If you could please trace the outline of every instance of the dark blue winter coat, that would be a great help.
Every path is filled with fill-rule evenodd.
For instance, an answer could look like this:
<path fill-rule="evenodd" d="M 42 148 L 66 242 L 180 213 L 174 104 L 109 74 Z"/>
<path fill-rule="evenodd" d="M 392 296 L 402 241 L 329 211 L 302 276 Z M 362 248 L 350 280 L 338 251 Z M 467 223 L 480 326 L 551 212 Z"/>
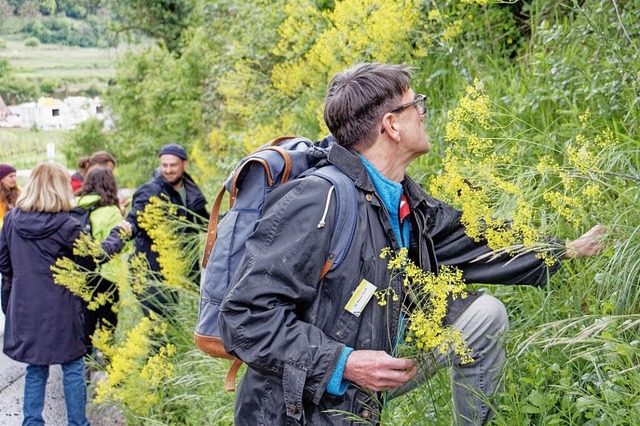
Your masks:
<path fill-rule="evenodd" d="M 4 353 L 14 360 L 37 365 L 63 364 L 77 359 L 85 354 L 86 346 L 83 340 L 83 306 L 81 300 L 66 288 L 54 283 L 51 267 L 59 257 L 73 257 L 73 245 L 81 231 L 81 224 L 67 213 L 25 212 L 16 208 L 6 215 L 0 238 L 0 273 L 12 277 L 11 287 L 5 325 L 4 342 Z M 108 254 L 118 253 L 124 242 L 119 238 L 118 228 L 114 229 L 102 246 Z M 91 261 L 84 259 L 77 259 L 86 263 Z"/>
<path fill-rule="evenodd" d="M 265 202 L 264 213 L 246 243 L 244 255 L 222 303 L 219 322 L 225 350 L 246 363 L 248 367 L 236 393 L 235 425 L 355 425 L 359 418 L 369 424 L 378 424 L 384 400 L 382 393 L 372 393 L 351 383 L 342 396 L 332 395 L 325 391 L 345 346 L 360 350 L 373 350 L 393 353 L 394 336 L 398 335 L 402 311 L 410 307 L 405 304 L 403 275 L 388 269 L 388 260 L 380 257 L 381 248 L 390 247 L 397 253 L 401 246 L 394 233 L 390 218 L 360 158 L 338 144 L 332 146 L 328 160 L 353 180 L 357 193 L 358 218 L 353 240 L 341 266 L 330 271 L 318 282 L 329 255 L 336 210 L 333 198 L 328 209 L 325 204 L 332 191 L 329 181 L 313 176 L 291 181 L 273 191 Z M 416 182 L 405 176 L 403 191 L 411 208 L 408 218 L 411 229 L 410 259 L 424 270 L 435 272 L 439 265 L 452 265 L 462 270 L 466 282 L 472 283 L 545 285 L 549 277 L 558 267 L 550 268 L 532 252 L 515 257 L 504 255 L 490 262 L 475 261 L 478 257 L 491 251 L 484 241 L 476 241 L 466 235 L 459 211 L 427 194 Z M 358 317 L 345 308 L 364 279 L 382 292 L 389 287 L 398 298 L 383 306 L 371 298 Z M 451 324 L 478 295 L 471 294 L 452 302 L 445 321 Z M 326 227 L 317 226 L 321 218 L 326 220 Z"/>
<path fill-rule="evenodd" d="M 137 218 L 139 213 L 143 212 L 152 197 L 166 196 L 170 202 L 180 207 L 177 214 L 192 223 L 198 223 L 202 220 L 193 215 L 191 212 L 195 213 L 199 216 L 206 219 L 209 215 L 206 209 L 206 199 L 201 191 L 190 176 L 185 172 L 183 176 L 183 181 L 186 191 L 186 205 L 184 205 L 179 193 L 170 184 L 166 182 L 158 169 L 154 173 L 153 178 L 148 182 L 139 187 L 133 195 L 132 202 L 132 207 L 127 217 L 127 221 L 132 225 L 132 233 L 135 237 L 135 253 L 145 253 L 152 271 L 160 271 L 160 267 L 158 263 L 158 253 L 152 250 L 153 241 L 144 229 L 138 226 L 138 222 Z"/>

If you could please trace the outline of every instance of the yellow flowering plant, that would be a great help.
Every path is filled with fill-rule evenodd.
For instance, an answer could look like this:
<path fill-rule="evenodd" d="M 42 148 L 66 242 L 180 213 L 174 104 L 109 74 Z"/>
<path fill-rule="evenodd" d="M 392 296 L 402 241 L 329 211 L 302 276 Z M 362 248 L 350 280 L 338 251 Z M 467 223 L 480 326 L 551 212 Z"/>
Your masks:
<path fill-rule="evenodd" d="M 100 243 L 96 241 L 88 234 L 81 233 L 75 242 L 73 252 L 75 256 L 88 257 L 96 264 L 109 260 L 114 265 L 111 271 L 115 274 L 116 286 L 96 294 L 96 289 L 89 284 L 93 279 L 101 276 L 102 272 L 100 268 L 89 269 L 66 257 L 57 259 L 55 264 L 51 266 L 55 283 L 63 286 L 87 303 L 88 309 L 94 310 L 108 302 L 113 302 L 114 296 L 117 290 L 118 283 L 126 282 L 126 261 L 119 255 L 108 256 L 101 247 Z M 129 238 L 123 234 L 122 239 Z"/>
<path fill-rule="evenodd" d="M 465 298 L 465 283 L 462 277 L 462 271 L 456 268 L 442 265 L 437 273 L 426 271 L 417 266 L 408 256 L 408 252 L 405 247 L 396 253 L 387 247 L 381 251 L 380 257 L 388 259 L 387 267 L 394 274 L 399 274 L 403 276 L 403 307 L 405 322 L 404 327 L 405 333 L 397 350 L 399 356 L 416 356 L 429 353 L 434 350 L 444 354 L 451 350 L 460 357 L 462 363 L 465 364 L 473 361 L 471 348 L 467 346 L 461 332 L 443 324 L 447 309 L 448 299 Z M 390 287 L 377 291 L 374 295 L 381 306 L 385 306 L 389 297 L 396 301 L 400 298 Z"/>
<path fill-rule="evenodd" d="M 192 273 L 194 264 L 199 261 L 203 240 L 203 235 L 206 235 L 206 218 L 202 218 L 201 224 L 194 223 L 179 215 L 178 208 L 184 208 L 171 203 L 163 193 L 160 197 L 151 197 L 145 209 L 137 215 L 139 226 L 145 230 L 153 242 L 152 248 L 158 255 L 158 260 L 162 276 L 162 284 L 175 288 L 179 288 L 196 291 L 196 287 L 194 283 Z M 192 230 L 196 232 L 186 232 Z"/>
<path fill-rule="evenodd" d="M 449 111 L 444 140 L 448 143 L 442 163 L 442 173 L 431 178 L 429 190 L 434 196 L 459 208 L 463 213 L 461 220 L 468 235 L 476 240 L 486 240 L 489 247 L 495 251 L 493 255 L 508 253 L 512 255 L 534 250 L 551 265 L 557 260 L 551 253 L 562 248 L 553 243 L 546 242 L 545 235 L 551 234 L 545 228 L 567 225 L 579 236 L 581 226 L 590 226 L 591 212 L 596 211 L 606 202 L 602 196 L 604 171 L 602 161 L 610 156 L 607 152 L 616 145 L 611 131 L 605 130 L 586 137 L 586 126 L 560 152 L 525 137 L 526 132 L 541 134 L 489 99 L 477 78 L 466 90 L 457 107 Z M 509 126 L 524 128 L 521 139 L 503 137 Z M 589 116 L 588 112 L 580 118 L 587 124 Z"/>
<path fill-rule="evenodd" d="M 105 328 L 100 329 L 93 341 L 96 348 L 102 352 L 110 363 L 105 367 L 106 377 L 98 382 L 96 386 L 94 400 L 97 404 L 108 402 L 117 403 L 136 416 L 144 416 L 148 414 L 150 409 L 160 401 L 159 391 L 164 383 L 175 375 L 175 364 L 176 346 L 170 343 L 165 342 L 168 328 L 167 324 L 159 319 L 152 311 L 148 316 L 143 318 L 140 322 L 127 332 L 124 340 L 118 344 L 111 343 L 114 339 L 112 335 L 113 331 Z"/>
<path fill-rule="evenodd" d="M 96 384 L 94 403 L 116 403 L 134 418 L 147 416 L 162 403 L 164 384 L 174 376 L 176 368 L 175 358 L 179 348 L 173 343 L 177 319 L 173 317 L 173 313 L 162 321 L 152 312 L 138 321 L 140 315 L 139 298 L 134 296 L 144 294 L 148 285 L 161 286 L 166 285 L 197 294 L 191 275 L 193 263 L 199 261 L 202 245 L 202 233 L 205 221 L 200 224 L 194 224 L 178 216 L 177 207 L 165 199 L 154 197 L 144 211 L 139 214 L 139 224 L 153 240 L 153 249 L 159 253 L 161 275 L 150 270 L 146 256 L 142 253 L 133 256 L 123 255 L 107 257 L 99 243 L 86 235 L 81 235 L 74 245 L 74 255 L 94 258 L 95 262 L 108 260 L 116 263 L 110 272 L 114 275 L 116 286 L 106 293 L 96 293 L 88 283 L 100 274 L 100 270 L 90 270 L 67 258 L 60 259 L 52 267 L 55 281 L 83 299 L 91 310 L 113 300 L 114 292 L 119 291 L 119 302 L 113 309 L 137 320 L 134 324 L 119 320 L 117 329 L 105 326 L 97 330 L 91 341 L 95 348 L 103 354 L 106 361 L 104 368 L 105 378 Z M 197 233 L 183 232 L 195 226 Z"/>

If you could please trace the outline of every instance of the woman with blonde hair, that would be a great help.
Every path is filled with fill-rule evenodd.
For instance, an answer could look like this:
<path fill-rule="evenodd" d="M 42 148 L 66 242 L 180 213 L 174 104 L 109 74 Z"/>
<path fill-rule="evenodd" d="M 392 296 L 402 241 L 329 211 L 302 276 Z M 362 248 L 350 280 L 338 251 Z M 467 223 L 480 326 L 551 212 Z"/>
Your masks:
<path fill-rule="evenodd" d="M 68 213 L 74 204 L 67 169 L 58 163 L 51 162 L 37 164 L 16 202 L 16 207 L 6 215 L 3 228 L 0 234 L 0 273 L 13 277 L 10 289 L 4 336 L 4 353 L 14 360 L 28 364 L 26 370 L 23 407 L 24 417 L 23 425 L 44 424 L 43 411 L 46 385 L 50 365 L 61 364 L 63 373 L 63 385 L 69 425 L 89 425 L 85 411 L 86 395 L 84 355 L 86 351 L 83 335 L 83 302 L 66 288 L 54 283 L 51 267 L 59 257 L 74 258 L 73 249 L 74 243 L 82 231 L 82 225 Z M 101 245 L 108 255 L 116 253 L 121 249 L 124 243 L 120 237 L 120 229 L 130 232 L 130 226 L 123 221 L 111 231 L 110 235 Z M 75 258 L 78 262 L 89 264 L 89 259 Z"/>
<path fill-rule="evenodd" d="M 17 184 L 16 169 L 8 164 L 0 164 L 0 229 L 2 228 L 4 217 L 9 210 L 13 208 L 21 189 Z M 11 279 L 11 277 L 5 276 L 3 274 L 0 295 L 2 313 L 6 313 L 8 301 L 8 295 Z"/>

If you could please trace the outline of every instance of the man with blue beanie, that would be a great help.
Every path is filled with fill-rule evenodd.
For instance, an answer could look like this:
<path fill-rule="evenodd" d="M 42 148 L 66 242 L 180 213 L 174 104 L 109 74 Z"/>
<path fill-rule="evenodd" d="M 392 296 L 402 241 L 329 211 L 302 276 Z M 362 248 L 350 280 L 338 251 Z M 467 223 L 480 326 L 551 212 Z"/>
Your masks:
<path fill-rule="evenodd" d="M 208 216 L 206 209 L 206 200 L 202 192 L 186 171 L 188 164 L 188 157 L 184 148 L 177 144 L 172 143 L 163 146 L 159 151 L 160 167 L 156 169 L 151 180 L 143 185 L 134 193 L 132 201 L 132 208 L 127 218 L 132 227 L 132 232 L 135 237 L 135 254 L 144 253 L 152 271 L 159 272 L 158 253 L 152 249 L 153 242 L 145 230 L 139 227 L 138 214 L 143 211 L 152 197 L 160 197 L 164 195 L 170 202 L 178 206 L 178 215 L 193 223 L 202 223 Z M 161 314 L 164 308 L 177 302 L 176 295 L 153 286 L 149 285 L 141 301 L 146 312 L 150 310 Z M 194 262 L 193 278 L 195 282 L 199 282 L 198 263 Z"/>

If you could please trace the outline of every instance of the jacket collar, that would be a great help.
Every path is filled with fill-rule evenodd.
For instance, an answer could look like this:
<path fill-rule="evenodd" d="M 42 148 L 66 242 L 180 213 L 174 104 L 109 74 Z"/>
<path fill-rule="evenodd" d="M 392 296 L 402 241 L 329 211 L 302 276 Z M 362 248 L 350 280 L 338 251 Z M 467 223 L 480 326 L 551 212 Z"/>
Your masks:
<path fill-rule="evenodd" d="M 375 189 L 363 163 L 355 151 L 347 149 L 336 143 L 333 143 L 327 157 L 328 162 L 336 166 L 337 167 L 354 181 L 355 186 L 367 192 L 375 192 Z"/>
<path fill-rule="evenodd" d="M 336 166 L 354 181 L 355 186 L 367 192 L 375 192 L 375 189 L 363 163 L 359 157 L 356 151 L 347 149 L 336 143 L 332 144 L 327 157 L 328 162 Z M 428 207 L 436 207 L 439 203 L 433 198 L 427 195 L 420 185 L 413 180 L 409 175 L 405 174 L 403 182 L 403 189 L 409 201 L 410 207 L 413 209 L 424 203 Z"/>

